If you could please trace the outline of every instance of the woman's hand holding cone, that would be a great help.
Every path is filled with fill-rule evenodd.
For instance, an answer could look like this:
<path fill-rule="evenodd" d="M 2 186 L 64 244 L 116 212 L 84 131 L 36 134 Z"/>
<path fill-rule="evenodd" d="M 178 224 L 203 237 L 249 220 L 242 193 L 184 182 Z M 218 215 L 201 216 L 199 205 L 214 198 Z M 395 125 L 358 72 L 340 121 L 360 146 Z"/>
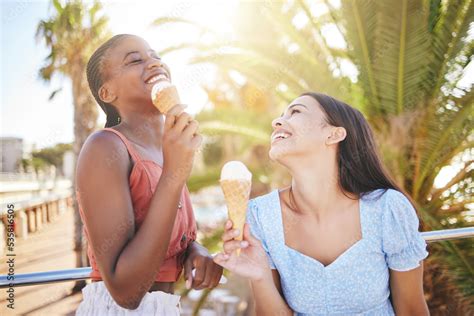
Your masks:
<path fill-rule="evenodd" d="M 265 251 L 260 241 L 252 235 L 248 224 L 244 224 L 243 241 L 235 240 L 235 237 L 240 235 L 239 229 L 232 229 L 233 225 L 232 221 L 228 220 L 225 225 L 224 232 L 222 239 L 224 243 L 224 253 L 217 254 L 214 258 L 214 262 L 229 270 L 241 276 L 246 277 L 252 280 L 261 280 L 268 277 L 272 278 L 271 271 Z M 240 255 L 237 254 L 237 249 L 240 249 Z"/>

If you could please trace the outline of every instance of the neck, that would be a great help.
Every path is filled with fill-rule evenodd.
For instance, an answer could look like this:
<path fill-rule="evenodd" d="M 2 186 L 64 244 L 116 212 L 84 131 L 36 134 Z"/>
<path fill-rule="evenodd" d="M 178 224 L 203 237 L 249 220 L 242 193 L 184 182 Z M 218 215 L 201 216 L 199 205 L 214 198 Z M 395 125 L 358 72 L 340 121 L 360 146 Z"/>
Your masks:
<path fill-rule="evenodd" d="M 123 129 L 127 131 L 128 135 L 141 145 L 147 147 L 156 147 L 161 148 L 162 144 L 163 129 L 164 123 L 164 115 L 154 108 L 153 110 L 147 111 L 134 111 L 121 114 L 121 123 L 118 125 Z"/>
<path fill-rule="evenodd" d="M 339 185 L 337 160 L 332 156 L 329 155 L 325 157 L 298 157 L 295 162 L 287 165 L 292 176 L 292 198 L 291 202 L 295 204 L 290 207 L 297 207 L 297 211 L 305 215 L 309 215 L 313 216 L 318 220 L 329 216 L 334 212 L 347 207 L 349 204 L 353 203 L 353 199 L 347 197 Z"/>

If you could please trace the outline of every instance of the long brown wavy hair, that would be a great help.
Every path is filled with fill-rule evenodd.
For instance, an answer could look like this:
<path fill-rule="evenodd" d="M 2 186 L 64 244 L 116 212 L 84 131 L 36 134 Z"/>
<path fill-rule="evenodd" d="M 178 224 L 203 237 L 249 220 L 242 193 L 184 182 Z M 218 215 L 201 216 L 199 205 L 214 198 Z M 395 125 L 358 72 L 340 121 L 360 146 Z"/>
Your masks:
<path fill-rule="evenodd" d="M 302 93 L 302 96 L 309 96 L 315 99 L 321 106 L 326 115 L 326 120 L 329 125 L 340 127 L 344 127 L 347 132 L 346 138 L 339 143 L 337 156 L 338 164 L 338 182 L 343 192 L 348 192 L 361 197 L 374 190 L 381 189 L 393 189 L 404 193 L 405 196 L 409 197 L 395 182 L 385 169 L 379 156 L 378 152 L 371 128 L 361 112 L 345 103 L 325 94 L 312 92 Z"/>

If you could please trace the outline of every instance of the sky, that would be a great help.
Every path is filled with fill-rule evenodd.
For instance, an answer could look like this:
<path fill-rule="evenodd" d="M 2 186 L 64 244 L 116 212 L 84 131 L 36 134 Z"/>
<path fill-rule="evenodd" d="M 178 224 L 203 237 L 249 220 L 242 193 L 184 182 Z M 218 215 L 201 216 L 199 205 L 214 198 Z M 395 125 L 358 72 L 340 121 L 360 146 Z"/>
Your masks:
<path fill-rule="evenodd" d="M 66 78 L 57 76 L 49 83 L 42 82 L 37 73 L 49 52 L 43 44 L 35 40 L 36 27 L 41 19 L 47 19 L 53 11 L 48 0 L 23 1 L 1 0 L 1 50 L 0 54 L 1 68 L 0 86 L 1 104 L 1 119 L 0 136 L 21 137 L 26 143 L 36 144 L 36 148 L 43 148 L 62 142 L 73 142 L 73 107 L 70 81 Z M 153 20 L 161 16 L 181 17 L 190 18 L 227 36 L 232 32 L 229 21 L 237 2 L 206 1 L 198 3 L 190 1 L 116 1 L 102 1 L 104 8 L 103 13 L 109 17 L 109 26 L 113 34 L 128 33 L 139 35 L 149 42 L 152 47 L 157 50 L 186 41 L 196 41 L 199 37 L 197 32 L 183 25 L 165 26 L 158 28 L 150 25 Z M 174 82 L 179 90 L 182 101 L 188 105 L 188 112 L 197 113 L 208 104 L 207 95 L 200 85 L 213 80 L 214 70 L 211 66 L 189 65 L 189 53 L 181 52 L 167 55 L 163 59 L 171 68 Z M 48 101 L 51 92 L 60 87 L 64 87 L 52 101 Z M 105 123 L 105 115 L 99 110 L 100 127 Z"/>

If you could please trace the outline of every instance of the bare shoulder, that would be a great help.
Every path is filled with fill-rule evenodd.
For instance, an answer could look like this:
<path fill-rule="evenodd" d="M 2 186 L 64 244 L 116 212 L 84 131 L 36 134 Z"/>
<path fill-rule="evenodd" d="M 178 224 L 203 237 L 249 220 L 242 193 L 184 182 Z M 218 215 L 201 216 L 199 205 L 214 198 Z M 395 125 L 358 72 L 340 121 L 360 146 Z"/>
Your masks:
<path fill-rule="evenodd" d="M 100 130 L 91 134 L 86 140 L 79 154 L 77 167 L 78 174 L 81 168 L 101 167 L 109 167 L 122 168 L 128 166 L 130 162 L 127 149 L 125 145 L 119 137 L 113 133 L 102 130 Z"/>
<path fill-rule="evenodd" d="M 125 145 L 119 137 L 110 132 L 101 130 L 93 133 L 86 140 L 80 153 L 77 164 L 75 186 L 76 193 L 79 193 L 79 199 L 90 228 L 92 231 L 94 222 L 103 223 L 111 216 L 120 216 L 118 215 L 128 216 L 133 213 L 130 200 L 129 177 L 132 165 Z M 96 217 L 92 218 L 88 216 L 90 214 L 102 214 L 102 217 Z M 116 197 L 111 200 L 110 196 Z"/>

